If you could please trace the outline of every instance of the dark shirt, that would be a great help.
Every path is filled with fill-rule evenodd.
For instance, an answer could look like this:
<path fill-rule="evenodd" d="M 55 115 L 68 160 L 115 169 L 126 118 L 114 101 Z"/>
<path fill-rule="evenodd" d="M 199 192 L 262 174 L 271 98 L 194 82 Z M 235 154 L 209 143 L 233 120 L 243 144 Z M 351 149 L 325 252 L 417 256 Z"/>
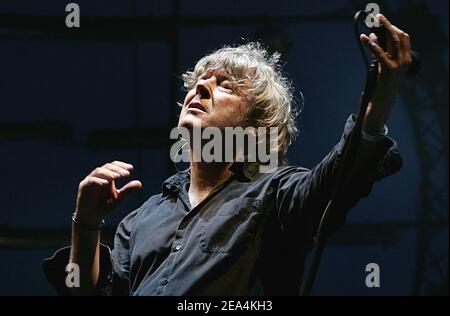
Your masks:
<path fill-rule="evenodd" d="M 188 170 L 176 174 L 165 181 L 160 194 L 150 197 L 142 206 L 125 217 L 118 226 L 112 253 L 103 245 L 101 252 L 101 273 L 96 294 L 129 295 L 298 295 L 306 256 L 311 248 L 323 212 L 331 196 L 343 148 L 354 125 L 354 116 L 348 119 L 341 140 L 325 158 L 312 170 L 291 166 L 280 166 L 272 173 L 259 173 L 255 164 L 233 164 L 231 177 L 194 208 L 190 206 L 188 195 L 190 176 Z M 402 162 L 393 139 L 386 137 L 377 143 L 375 152 L 368 152 L 367 148 L 374 146 L 361 138 L 356 153 L 356 158 L 350 169 L 346 170 L 345 195 L 341 200 L 338 215 L 333 217 L 332 230 L 336 229 L 343 223 L 348 210 L 359 200 L 368 195 L 374 182 L 400 169 Z M 57 289 L 60 294 L 67 294 L 64 284 L 64 269 L 69 257 L 69 248 L 64 248 L 44 262 L 44 269 L 50 281 Z"/>

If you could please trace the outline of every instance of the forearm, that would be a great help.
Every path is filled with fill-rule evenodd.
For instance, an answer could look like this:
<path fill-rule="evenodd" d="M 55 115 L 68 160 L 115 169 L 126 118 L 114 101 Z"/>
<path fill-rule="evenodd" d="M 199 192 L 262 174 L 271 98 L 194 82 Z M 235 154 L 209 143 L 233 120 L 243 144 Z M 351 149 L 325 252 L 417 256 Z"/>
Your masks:
<path fill-rule="evenodd" d="M 74 295 L 89 295 L 93 293 L 98 281 L 100 269 L 100 230 L 89 230 L 73 223 L 72 228 L 72 239 L 70 259 L 70 263 L 74 263 L 78 264 L 80 273 L 80 287 L 75 287 L 71 288 L 71 293 Z"/>
<path fill-rule="evenodd" d="M 411 48 L 411 44 L 409 35 L 390 23 L 389 19 L 378 13 L 377 18 L 381 23 L 387 35 L 387 49 L 383 48 L 377 43 L 378 39 L 374 32 L 368 36 L 363 34 L 361 36 L 361 41 L 367 45 L 377 60 L 380 62 L 379 67 L 378 82 L 367 110 L 363 124 L 363 130 L 372 135 L 379 135 L 381 132 L 392 110 L 399 87 L 408 69 L 412 62 Z"/>
<path fill-rule="evenodd" d="M 393 108 L 395 102 L 397 87 L 395 87 L 395 83 L 388 83 L 384 82 L 380 82 L 374 94 L 365 114 L 362 129 L 363 127 L 363 131 L 373 136 L 377 136 L 382 134 L 384 127 Z"/>

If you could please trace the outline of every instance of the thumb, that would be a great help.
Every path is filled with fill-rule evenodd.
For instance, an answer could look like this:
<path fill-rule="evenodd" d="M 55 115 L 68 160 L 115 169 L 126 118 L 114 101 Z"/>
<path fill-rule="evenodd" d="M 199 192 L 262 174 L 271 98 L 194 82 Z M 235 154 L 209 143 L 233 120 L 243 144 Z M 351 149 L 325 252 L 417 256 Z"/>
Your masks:
<path fill-rule="evenodd" d="M 131 181 L 125 185 L 119 190 L 117 191 L 118 195 L 118 200 L 121 201 L 125 198 L 132 193 L 137 191 L 141 189 L 142 188 L 142 184 L 141 182 L 137 180 L 132 180 L 134 181 Z"/>

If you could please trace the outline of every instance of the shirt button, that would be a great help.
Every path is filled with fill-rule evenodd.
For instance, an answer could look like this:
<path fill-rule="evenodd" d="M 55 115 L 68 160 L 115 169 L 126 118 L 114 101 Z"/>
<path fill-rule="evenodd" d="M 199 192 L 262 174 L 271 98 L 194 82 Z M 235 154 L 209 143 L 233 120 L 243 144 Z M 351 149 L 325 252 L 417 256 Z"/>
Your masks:
<path fill-rule="evenodd" d="M 176 244 L 175 250 L 178 251 L 183 247 L 179 244 L 177 246 Z"/>
<path fill-rule="evenodd" d="M 160 286 L 161 284 L 163 286 L 168 284 L 168 281 L 167 280 L 163 280 L 160 282 Z"/>
<path fill-rule="evenodd" d="M 253 206 L 258 209 L 261 208 L 261 202 L 258 198 L 258 200 L 254 201 Z"/>

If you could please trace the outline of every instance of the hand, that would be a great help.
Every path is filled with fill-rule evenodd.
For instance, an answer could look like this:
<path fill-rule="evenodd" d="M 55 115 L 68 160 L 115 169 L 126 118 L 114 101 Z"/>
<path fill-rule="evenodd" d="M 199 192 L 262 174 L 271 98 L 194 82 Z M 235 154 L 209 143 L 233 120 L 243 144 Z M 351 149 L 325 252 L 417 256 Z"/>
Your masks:
<path fill-rule="evenodd" d="M 376 36 L 373 32 L 368 36 L 361 34 L 360 39 L 362 43 L 366 44 L 380 63 L 378 83 L 373 95 L 371 103 L 369 105 L 364 124 L 364 129 L 371 134 L 380 134 L 392 109 L 398 90 L 400 84 L 412 62 L 411 51 L 411 44 L 409 35 L 390 23 L 388 19 L 379 13 L 377 17 L 386 31 L 387 35 L 387 51 L 378 45 Z"/>
<path fill-rule="evenodd" d="M 375 34 L 371 33 L 368 38 L 365 34 L 361 34 L 360 38 L 363 43 L 366 44 L 375 56 L 380 62 L 380 81 L 388 81 L 396 79 L 401 79 L 405 74 L 412 61 L 411 52 L 411 44 L 409 35 L 395 26 L 385 17 L 381 13 L 376 16 L 379 19 L 381 24 L 385 29 L 388 36 L 387 41 L 387 51 L 380 47 L 377 42 L 378 40 Z"/>
<path fill-rule="evenodd" d="M 142 185 L 140 181 L 135 180 L 128 183 L 118 190 L 115 185 L 115 181 L 129 176 L 133 169 L 133 165 L 118 161 L 106 164 L 94 170 L 83 180 L 79 183 L 75 218 L 86 225 L 93 226 L 98 226 L 106 215 L 114 210 L 126 196 L 142 188 Z"/>

